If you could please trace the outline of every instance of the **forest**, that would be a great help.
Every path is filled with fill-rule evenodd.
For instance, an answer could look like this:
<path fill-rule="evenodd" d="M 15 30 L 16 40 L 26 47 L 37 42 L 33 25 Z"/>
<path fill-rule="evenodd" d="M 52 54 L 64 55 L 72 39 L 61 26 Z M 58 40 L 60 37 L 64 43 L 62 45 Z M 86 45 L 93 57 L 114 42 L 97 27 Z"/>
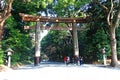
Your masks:
<path fill-rule="evenodd" d="M 19 63 L 28 63 L 33 62 L 34 58 L 35 48 L 35 44 L 34 37 L 35 29 L 31 28 L 27 30 L 23 28 L 25 27 L 23 26 L 35 26 L 35 22 L 28 22 L 22 21 L 21 17 L 20 17 L 19 13 L 23 13 L 33 15 L 45 16 L 58 17 L 66 17 L 70 18 L 89 17 L 89 22 L 85 23 L 78 23 L 76 27 L 80 28 L 80 30 L 77 30 L 79 46 L 79 54 L 84 58 L 84 62 L 87 63 L 101 62 L 103 57 L 102 49 L 105 48 L 105 54 L 107 55 L 107 59 L 111 61 L 110 64 L 114 67 L 118 65 L 118 61 L 120 58 L 120 29 L 119 25 L 120 13 L 120 0 L 1 0 L 0 4 L 0 30 L 2 30 L 2 35 L 0 35 L 1 40 L 0 43 L 0 64 L 6 64 L 7 56 L 7 49 L 10 48 L 14 51 L 11 57 L 12 59 L 12 65 L 15 65 Z M 75 56 L 74 55 L 73 42 L 73 34 L 72 30 L 49 30 L 48 34 L 41 40 L 41 60 L 48 59 L 52 61 L 63 61 L 63 57 L 67 55 L 71 57 Z M 10 16 L 6 18 L 1 17 L 5 14 L 6 8 L 9 5 L 11 5 L 10 12 Z M 41 25 L 51 26 L 54 24 L 47 22 L 49 23 L 44 23 Z M 62 23 L 58 25 L 69 27 L 70 25 Z"/>

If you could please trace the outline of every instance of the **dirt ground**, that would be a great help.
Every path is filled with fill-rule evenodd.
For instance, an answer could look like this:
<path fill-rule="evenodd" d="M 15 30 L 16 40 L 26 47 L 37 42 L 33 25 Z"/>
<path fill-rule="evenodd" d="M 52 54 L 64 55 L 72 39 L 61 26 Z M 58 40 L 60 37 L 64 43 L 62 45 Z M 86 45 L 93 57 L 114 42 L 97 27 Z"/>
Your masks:
<path fill-rule="evenodd" d="M 4 65 L 0 65 L 0 72 L 3 72 L 7 71 L 12 70 L 12 69 Z"/>

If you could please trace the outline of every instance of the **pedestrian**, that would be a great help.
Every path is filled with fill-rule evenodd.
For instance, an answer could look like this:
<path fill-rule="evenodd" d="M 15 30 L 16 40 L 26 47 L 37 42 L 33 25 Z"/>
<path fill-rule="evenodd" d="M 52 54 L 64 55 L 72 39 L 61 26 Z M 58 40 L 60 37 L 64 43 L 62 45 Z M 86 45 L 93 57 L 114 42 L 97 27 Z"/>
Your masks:
<path fill-rule="evenodd" d="M 70 62 L 70 58 L 71 57 L 67 56 L 66 64 L 68 65 Z"/>
<path fill-rule="evenodd" d="M 64 60 L 65 65 L 67 60 L 66 56 L 65 55 Z"/>
<path fill-rule="evenodd" d="M 72 63 L 75 64 L 75 58 L 73 56 L 72 61 Z"/>
<path fill-rule="evenodd" d="M 75 63 L 76 65 L 80 65 L 80 60 L 78 56 L 75 56 Z"/>
<path fill-rule="evenodd" d="M 80 57 L 80 65 L 84 64 L 83 63 L 83 57 Z"/>

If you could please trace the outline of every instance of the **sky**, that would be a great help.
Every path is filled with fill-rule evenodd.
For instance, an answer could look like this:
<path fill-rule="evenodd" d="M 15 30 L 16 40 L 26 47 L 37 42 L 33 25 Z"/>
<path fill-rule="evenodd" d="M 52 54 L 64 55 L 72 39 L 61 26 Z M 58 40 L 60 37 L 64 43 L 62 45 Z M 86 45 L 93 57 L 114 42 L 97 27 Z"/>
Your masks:
<path fill-rule="evenodd" d="M 48 30 L 43 30 L 41 33 L 41 40 L 48 34 Z"/>

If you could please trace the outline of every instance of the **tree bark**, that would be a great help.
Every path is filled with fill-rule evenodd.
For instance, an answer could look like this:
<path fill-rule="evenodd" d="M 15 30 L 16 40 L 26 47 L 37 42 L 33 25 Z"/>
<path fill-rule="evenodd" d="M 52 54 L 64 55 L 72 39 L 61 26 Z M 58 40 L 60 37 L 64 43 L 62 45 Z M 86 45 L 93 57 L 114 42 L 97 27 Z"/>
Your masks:
<path fill-rule="evenodd" d="M 0 23 L 0 42 L 2 39 L 3 27 L 4 21 L 3 21 L 1 22 Z"/>
<path fill-rule="evenodd" d="M 114 10 L 114 7 L 113 6 L 115 5 L 113 4 L 113 0 L 110 0 L 111 6 L 110 6 L 110 9 L 108 13 L 108 16 L 107 16 L 107 22 L 109 27 L 109 32 L 110 32 L 110 47 L 111 47 L 111 53 L 112 53 L 112 57 L 111 57 L 111 66 L 115 67 L 118 66 L 118 58 L 117 58 L 117 40 L 116 40 L 116 33 L 115 32 L 116 32 L 116 27 L 118 26 L 118 23 L 119 23 L 119 15 L 120 15 L 120 2 L 119 3 L 118 9 L 116 13 L 116 16 L 113 16 L 113 10 Z M 115 17 L 114 19 L 113 17 Z M 120 0 L 119 1 L 120 1 Z M 113 21 L 114 20 L 114 21 Z"/>
<path fill-rule="evenodd" d="M 107 25 L 109 25 L 110 37 L 111 53 L 112 53 L 111 64 L 111 66 L 115 67 L 118 66 L 118 62 L 117 53 L 117 46 L 116 33 L 115 34 L 116 30 L 116 26 L 117 27 L 119 23 L 120 9 L 120 0 L 119 1 L 118 5 L 118 9 L 116 13 L 116 16 L 113 16 L 113 10 L 114 6 L 113 8 L 114 4 L 113 6 L 113 0 L 111 0 L 111 9 L 109 13 L 110 14 L 112 15 L 107 17 L 110 17 L 108 18 L 112 20 L 106 20 L 111 23 Z M 113 17 L 115 17 L 115 19 L 113 22 Z"/>
<path fill-rule="evenodd" d="M 115 31 L 116 28 L 112 26 L 110 26 L 109 30 L 110 28 L 110 43 L 111 47 L 110 45 L 111 49 L 112 56 L 111 61 L 111 66 L 115 67 L 119 65 L 118 64 L 117 52 L 116 48 L 117 48 L 116 44 L 117 44 L 116 38 L 115 34 L 116 36 Z"/>

